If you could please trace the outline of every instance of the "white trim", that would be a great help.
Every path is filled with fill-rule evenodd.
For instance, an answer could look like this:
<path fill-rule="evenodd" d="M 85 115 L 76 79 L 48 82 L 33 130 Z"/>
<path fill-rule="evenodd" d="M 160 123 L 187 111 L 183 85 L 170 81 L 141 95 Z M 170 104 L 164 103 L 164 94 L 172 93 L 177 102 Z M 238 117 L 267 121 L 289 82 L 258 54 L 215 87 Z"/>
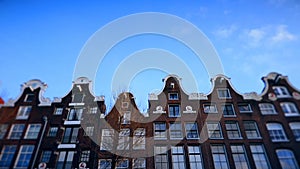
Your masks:
<path fill-rule="evenodd" d="M 59 149 L 68 148 L 76 148 L 76 144 L 59 144 L 57 148 Z"/>
<path fill-rule="evenodd" d="M 81 121 L 80 120 L 76 121 L 70 121 L 66 120 L 65 122 L 64 120 L 64 125 L 80 125 L 81 123 Z"/>

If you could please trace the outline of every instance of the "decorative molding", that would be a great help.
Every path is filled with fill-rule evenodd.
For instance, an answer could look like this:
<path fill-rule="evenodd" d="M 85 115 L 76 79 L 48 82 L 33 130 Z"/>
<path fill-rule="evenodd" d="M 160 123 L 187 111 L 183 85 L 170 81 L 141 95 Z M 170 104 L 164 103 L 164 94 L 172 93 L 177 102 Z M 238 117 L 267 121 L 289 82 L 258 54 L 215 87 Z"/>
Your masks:
<path fill-rule="evenodd" d="M 262 99 L 261 95 L 259 95 L 255 92 L 251 92 L 249 93 L 245 93 L 242 95 L 244 100 L 254 100 L 258 101 L 262 100 Z"/>
<path fill-rule="evenodd" d="M 275 94 L 273 93 L 269 93 L 268 96 L 269 99 L 273 101 L 277 100 L 277 98 Z"/>
<path fill-rule="evenodd" d="M 185 113 L 196 113 L 196 111 L 195 110 L 191 110 L 193 109 L 192 106 L 186 106 L 186 110 L 182 112 Z"/>
<path fill-rule="evenodd" d="M 153 111 L 153 113 L 166 113 L 166 111 L 164 111 L 162 105 L 161 107 L 160 105 L 156 107 L 156 111 Z"/>
<path fill-rule="evenodd" d="M 53 102 L 56 103 L 61 103 L 62 99 L 61 97 L 54 97 Z"/>
<path fill-rule="evenodd" d="M 294 99 L 299 100 L 300 100 L 300 94 L 297 92 L 293 92 L 292 95 Z"/>
<path fill-rule="evenodd" d="M 191 100 L 208 100 L 207 95 L 206 95 L 202 93 L 191 93 L 188 95 L 188 99 Z"/>
<path fill-rule="evenodd" d="M 59 144 L 58 147 L 58 149 L 67 148 L 76 148 L 76 144 Z"/>
<path fill-rule="evenodd" d="M 158 95 L 154 93 L 150 93 L 149 95 L 148 93 L 148 99 L 151 100 L 158 100 Z"/>
<path fill-rule="evenodd" d="M 105 100 L 105 96 L 103 95 L 99 95 L 101 96 L 96 96 L 94 100 L 95 101 L 104 101 Z"/>

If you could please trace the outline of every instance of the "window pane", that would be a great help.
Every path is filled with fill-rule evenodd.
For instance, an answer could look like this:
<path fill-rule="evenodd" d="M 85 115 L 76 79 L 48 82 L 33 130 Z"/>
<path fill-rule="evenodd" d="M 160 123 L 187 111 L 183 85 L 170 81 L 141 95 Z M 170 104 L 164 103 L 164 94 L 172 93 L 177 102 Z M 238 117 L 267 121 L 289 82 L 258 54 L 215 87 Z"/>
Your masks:
<path fill-rule="evenodd" d="M 220 125 L 219 126 L 219 122 L 207 122 L 208 137 L 211 139 L 218 139 L 223 138 Z"/>
<path fill-rule="evenodd" d="M 247 156 L 243 146 L 241 145 L 231 145 L 231 149 L 234 162 L 236 169 L 248 169 L 249 167 L 247 160 Z"/>
<path fill-rule="evenodd" d="M 278 149 L 280 150 L 276 150 L 276 153 L 279 160 L 282 168 L 284 169 L 288 168 L 289 169 L 299 169 L 299 167 L 292 151 L 285 149 Z"/>
<path fill-rule="evenodd" d="M 199 137 L 197 123 L 186 123 L 185 127 L 186 129 L 186 138 L 189 139 L 198 139 Z"/>
<path fill-rule="evenodd" d="M 158 123 L 154 123 L 154 137 L 157 139 L 165 139 L 166 137 L 166 123 L 160 122 Z"/>
<path fill-rule="evenodd" d="M 189 159 L 190 163 L 190 167 L 193 169 L 201 169 L 203 168 L 202 164 L 202 160 L 200 148 L 199 146 L 188 146 Z"/>
<path fill-rule="evenodd" d="M 255 121 L 245 121 L 243 122 L 244 126 L 246 135 L 248 139 L 259 138 L 260 138 L 260 133 L 259 133 L 257 125 Z"/>
<path fill-rule="evenodd" d="M 34 148 L 34 146 L 32 145 L 24 145 L 20 147 L 19 153 L 17 159 L 16 158 L 15 168 L 20 168 L 18 167 L 24 168 L 29 166 L 29 164 Z"/>
<path fill-rule="evenodd" d="M 225 149 L 223 145 L 211 145 L 212 154 L 213 156 L 213 160 L 215 168 L 222 169 L 228 169 L 228 163 L 226 155 Z"/>
<path fill-rule="evenodd" d="M 278 123 L 268 123 L 266 124 L 271 140 L 274 142 L 283 141 L 287 141 L 287 138 L 283 129 L 282 125 Z"/>
<path fill-rule="evenodd" d="M 23 133 L 24 127 L 25 129 L 25 124 L 17 124 L 13 125 L 11 129 L 9 138 L 12 139 L 20 139 Z"/>
<path fill-rule="evenodd" d="M 270 169 L 270 167 L 267 156 L 263 147 L 264 146 L 257 144 L 259 145 L 250 145 L 250 147 L 252 155 L 255 165 L 257 169 Z"/>
<path fill-rule="evenodd" d="M 10 167 L 12 162 L 12 160 L 14 156 L 16 150 L 16 146 L 14 145 L 11 145 L 7 146 L 3 146 L 2 151 L 0 157 L 0 165 L 1 169 L 3 167 Z"/>

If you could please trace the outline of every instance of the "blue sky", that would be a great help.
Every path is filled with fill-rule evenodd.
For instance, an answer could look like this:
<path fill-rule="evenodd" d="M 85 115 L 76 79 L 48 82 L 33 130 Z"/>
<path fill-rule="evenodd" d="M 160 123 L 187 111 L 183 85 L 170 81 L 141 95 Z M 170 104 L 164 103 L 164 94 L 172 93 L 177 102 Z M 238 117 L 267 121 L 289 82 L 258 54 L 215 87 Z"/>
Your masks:
<path fill-rule="evenodd" d="M 78 55 L 86 42 L 98 29 L 118 18 L 135 13 L 148 12 L 158 12 L 172 14 L 189 21 L 200 29 L 210 40 L 219 54 L 226 76 L 230 77 L 235 88 L 242 93 L 254 91 L 260 93 L 264 86 L 260 78 L 270 72 L 275 71 L 288 76 L 290 80 L 296 87 L 300 88 L 300 79 L 297 72 L 300 58 L 300 22 L 300 2 L 296 0 L 257 0 L 251 1 L 241 0 L 233 1 L 227 0 L 205 1 L 149 1 L 145 0 L 133 1 L 68 1 L 0 0 L 0 74 L 0 93 L 5 100 L 18 97 L 21 84 L 31 79 L 40 79 L 48 84 L 48 88 L 45 94 L 46 97 L 63 97 L 71 88 L 74 69 Z M 106 95 L 106 103 L 110 103 L 112 92 L 110 88 L 111 76 L 120 62 L 127 56 L 138 50 L 149 48 L 159 48 L 167 50 L 176 54 L 191 68 L 198 80 L 199 92 L 208 93 L 211 88 L 208 75 L 200 61 L 196 62 L 188 58 L 194 54 L 181 44 L 165 37 L 153 35 L 145 35 L 137 37 L 130 38 L 114 47 L 104 60 L 98 71 L 95 81 L 95 95 Z M 129 89 L 136 95 L 138 104 L 145 108 L 147 102 L 147 93 L 161 89 L 163 84 L 161 80 L 167 74 L 158 70 L 143 71 L 135 77 Z"/>

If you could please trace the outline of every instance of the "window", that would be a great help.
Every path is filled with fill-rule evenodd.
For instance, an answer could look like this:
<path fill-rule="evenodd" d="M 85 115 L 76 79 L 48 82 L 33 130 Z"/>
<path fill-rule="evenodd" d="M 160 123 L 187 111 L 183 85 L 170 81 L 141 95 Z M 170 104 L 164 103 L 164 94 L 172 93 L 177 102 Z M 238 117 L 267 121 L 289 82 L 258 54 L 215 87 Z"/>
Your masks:
<path fill-rule="evenodd" d="M 226 121 L 225 124 L 226 129 L 228 138 L 231 139 L 240 139 L 242 138 L 241 135 L 239 128 L 239 126 L 237 122 L 231 121 Z"/>
<path fill-rule="evenodd" d="M 297 109 L 295 104 L 290 102 L 282 102 L 284 103 L 280 103 L 280 105 L 282 109 L 285 114 L 285 116 L 299 116 L 299 114 L 298 109 Z"/>
<path fill-rule="evenodd" d="M 90 152 L 89 150 L 83 150 L 85 151 L 81 151 L 80 160 L 82 162 L 89 162 Z"/>
<path fill-rule="evenodd" d="M 258 145 L 250 145 L 250 148 L 254 162 L 257 169 L 270 169 L 270 166 L 268 160 L 267 155 L 264 149 L 263 145 L 262 145 L 256 144 Z"/>
<path fill-rule="evenodd" d="M 2 151 L 0 155 L 0 167 L 3 168 L 9 168 L 11 165 L 16 149 L 16 146 L 14 145 L 5 145 L 4 147 L 3 145 Z"/>
<path fill-rule="evenodd" d="M 169 105 L 169 117 L 180 117 L 181 116 L 180 111 L 180 106 L 178 105 Z"/>
<path fill-rule="evenodd" d="M 208 137 L 211 139 L 219 139 L 223 138 L 221 130 L 221 126 L 220 126 L 219 122 L 207 122 Z"/>
<path fill-rule="evenodd" d="M 83 102 L 84 95 L 79 93 L 73 95 L 73 99 L 72 102 L 75 103 L 79 103 Z"/>
<path fill-rule="evenodd" d="M 125 169 L 123 168 L 127 169 L 129 166 L 129 160 L 127 159 L 122 159 L 118 160 L 116 165 L 116 169 Z"/>
<path fill-rule="evenodd" d="M 98 167 L 99 165 L 98 169 L 111 169 L 111 160 L 109 159 L 101 159 L 99 160 L 99 164 Z"/>
<path fill-rule="evenodd" d="M 145 149 L 146 143 L 146 137 L 145 139 L 146 133 L 144 128 L 138 128 L 134 131 L 133 138 L 133 149 Z"/>
<path fill-rule="evenodd" d="M 55 115 L 62 115 L 63 109 L 64 108 L 56 108 L 54 114 Z"/>
<path fill-rule="evenodd" d="M 228 162 L 225 150 L 224 145 L 211 145 L 211 148 L 213 159 L 214 164 L 215 168 L 220 169 L 226 169 L 230 168 L 228 166 Z"/>
<path fill-rule="evenodd" d="M 117 149 L 120 150 L 128 150 L 129 148 L 130 141 L 129 140 L 130 133 L 130 129 L 121 129 L 119 135 L 119 139 Z"/>
<path fill-rule="evenodd" d="M 190 163 L 190 168 L 193 169 L 201 169 L 203 168 L 202 161 L 201 153 L 200 148 L 199 146 L 188 146 L 189 159 Z"/>
<path fill-rule="evenodd" d="M 102 129 L 102 134 L 101 141 L 100 150 L 111 150 L 113 145 L 113 139 L 114 133 L 114 129 Z"/>
<path fill-rule="evenodd" d="M 125 111 L 122 119 L 122 124 L 130 124 L 131 114 L 131 112 L 129 111 Z"/>
<path fill-rule="evenodd" d="M 245 151 L 244 146 L 240 145 L 231 145 L 231 150 L 235 166 L 236 169 L 248 169 L 250 168 L 248 163 L 247 156 Z"/>
<path fill-rule="evenodd" d="M 32 108 L 31 106 L 20 106 L 18 111 L 16 119 L 28 119 L 30 113 Z"/>
<path fill-rule="evenodd" d="M 173 122 L 175 123 L 171 123 L 170 126 L 170 138 L 173 139 L 182 139 L 182 126 L 180 122 Z"/>
<path fill-rule="evenodd" d="M 286 87 L 282 86 L 274 86 L 271 88 L 273 88 L 275 95 L 279 98 L 286 97 L 290 97 L 290 95 Z"/>
<path fill-rule="evenodd" d="M 240 113 L 247 113 L 252 112 L 251 105 L 247 103 L 242 103 L 238 104 L 238 106 Z"/>
<path fill-rule="evenodd" d="M 9 136 L 8 137 L 8 138 L 13 139 L 20 139 L 23 133 L 24 127 L 25 129 L 25 124 L 14 124 L 16 125 L 12 125 Z"/>
<path fill-rule="evenodd" d="M 71 121 L 80 121 L 81 119 L 82 114 L 83 110 L 82 108 L 71 108 L 70 112 L 69 113 L 68 120 Z"/>
<path fill-rule="evenodd" d="M 122 108 L 124 108 L 125 109 L 129 107 L 129 102 L 122 102 L 122 106 L 121 104 Z"/>
<path fill-rule="evenodd" d="M 62 143 L 76 143 L 77 139 L 78 132 L 79 128 L 66 128 L 64 134 L 63 138 Z"/>
<path fill-rule="evenodd" d="M 289 124 L 289 125 L 292 131 L 296 141 L 300 141 L 300 122 L 292 122 L 290 123 Z"/>
<path fill-rule="evenodd" d="M 29 165 L 30 160 L 34 149 L 34 145 L 22 145 L 20 148 L 15 164 L 15 168 L 27 168 Z"/>
<path fill-rule="evenodd" d="M 186 138 L 189 139 L 198 139 L 199 137 L 197 123 L 186 123 L 185 127 L 186 129 Z"/>
<path fill-rule="evenodd" d="M 89 109 L 89 113 L 92 114 L 96 114 L 98 109 L 98 107 L 92 107 Z"/>
<path fill-rule="evenodd" d="M 63 169 L 72 168 L 72 163 L 74 155 L 75 152 L 73 151 L 61 151 L 59 154 L 59 155 L 57 163 L 56 169 Z"/>
<path fill-rule="evenodd" d="M 3 139 L 6 133 L 8 128 L 8 124 L 0 124 L 0 139 Z"/>
<path fill-rule="evenodd" d="M 84 135 L 87 136 L 93 136 L 94 128 L 94 126 L 87 126 L 85 130 L 85 131 Z"/>
<path fill-rule="evenodd" d="M 154 138 L 157 139 L 166 139 L 166 123 L 160 122 L 158 123 L 154 123 Z"/>
<path fill-rule="evenodd" d="M 261 138 L 257 125 L 255 121 L 245 121 L 243 122 L 244 128 L 244 130 L 248 139 L 250 139 Z"/>
<path fill-rule="evenodd" d="M 260 110 L 263 115 L 272 114 L 277 114 L 277 113 L 273 105 L 274 104 L 268 103 L 260 103 L 259 106 Z"/>
<path fill-rule="evenodd" d="M 168 163 L 167 148 L 166 146 L 155 146 L 154 148 L 155 158 L 154 156 L 155 162 L 155 169 L 164 169 L 168 168 Z"/>
<path fill-rule="evenodd" d="M 42 154 L 41 158 L 41 162 L 43 162 L 48 163 L 50 160 L 52 153 L 52 151 L 43 151 Z"/>
<path fill-rule="evenodd" d="M 25 102 L 32 102 L 34 99 L 34 94 L 27 94 L 25 98 Z"/>
<path fill-rule="evenodd" d="M 29 124 L 27 130 L 25 137 L 25 139 L 37 139 L 39 132 L 40 132 L 41 124 Z"/>
<path fill-rule="evenodd" d="M 172 162 L 173 168 L 184 169 L 185 169 L 184 151 L 182 146 L 172 146 L 171 148 L 172 158 Z"/>
<path fill-rule="evenodd" d="M 235 112 L 232 104 L 225 104 L 221 106 L 221 107 L 224 117 L 229 116 L 235 116 Z"/>
<path fill-rule="evenodd" d="M 146 159 L 144 158 L 135 158 L 137 159 L 133 159 L 133 164 L 132 164 L 134 169 L 146 169 Z"/>
<path fill-rule="evenodd" d="M 49 137 L 55 137 L 57 133 L 58 129 L 58 127 L 51 127 L 48 134 Z"/>
<path fill-rule="evenodd" d="M 279 149 L 275 151 L 277 152 L 276 153 L 282 168 L 284 169 L 288 168 L 289 169 L 299 169 L 299 167 L 297 163 L 297 159 L 296 161 L 294 154 L 291 150 L 285 149 Z"/>
<path fill-rule="evenodd" d="M 169 97 L 169 100 L 178 100 L 179 99 L 178 94 L 179 93 L 168 93 Z"/>
<path fill-rule="evenodd" d="M 203 105 L 204 111 L 204 113 L 218 113 L 217 110 L 216 104 L 212 103 L 210 104 L 205 104 Z"/>
<path fill-rule="evenodd" d="M 230 89 L 217 89 L 218 95 L 218 96 L 220 99 L 224 99 L 231 98 L 231 96 L 229 90 Z"/>
<path fill-rule="evenodd" d="M 287 138 L 283 128 L 281 124 L 277 123 L 267 123 L 266 125 L 271 139 L 273 143 L 274 142 L 287 141 Z"/>

